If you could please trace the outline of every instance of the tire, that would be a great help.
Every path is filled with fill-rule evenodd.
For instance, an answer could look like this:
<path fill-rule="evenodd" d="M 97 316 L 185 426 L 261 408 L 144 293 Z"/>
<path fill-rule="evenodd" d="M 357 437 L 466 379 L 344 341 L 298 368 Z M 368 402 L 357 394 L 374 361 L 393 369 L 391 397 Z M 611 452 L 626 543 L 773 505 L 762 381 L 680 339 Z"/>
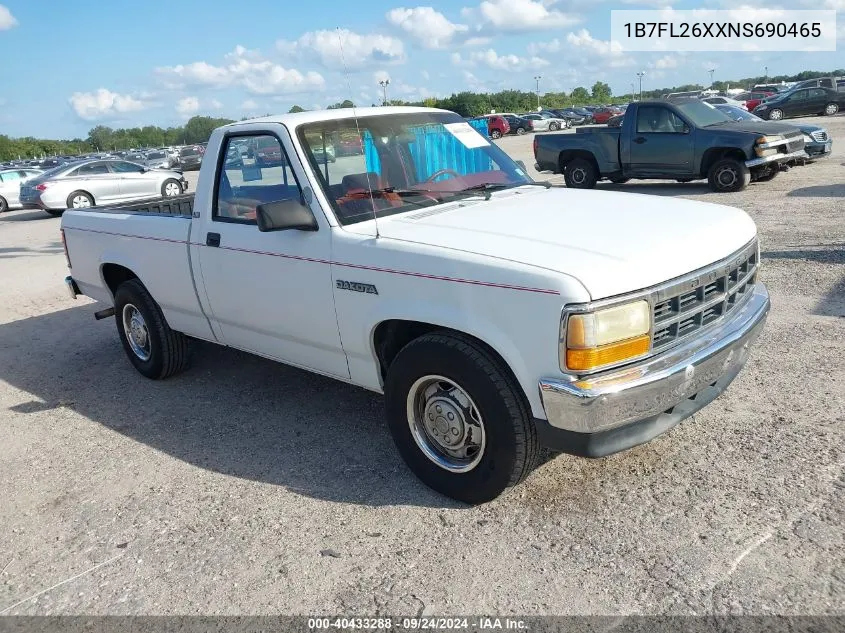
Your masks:
<path fill-rule="evenodd" d="M 72 209 L 87 208 L 95 206 L 95 202 L 92 195 L 84 191 L 78 190 L 71 193 L 66 200 L 67 208 Z"/>
<path fill-rule="evenodd" d="M 560 130 L 560 124 L 556 122 L 553 122 L 549 124 L 549 130 L 552 131 L 556 131 Z"/>
<path fill-rule="evenodd" d="M 9 210 L 9 206 L 7 201 L 4 197 L 0 196 L 0 214 Z"/>
<path fill-rule="evenodd" d="M 161 192 L 163 197 L 171 197 L 181 195 L 183 191 L 181 183 L 177 180 L 172 178 L 164 181 L 162 185 Z"/>
<path fill-rule="evenodd" d="M 132 279 L 120 284 L 115 295 L 115 316 L 118 332 L 125 351 L 130 361 L 140 373 L 146 377 L 154 380 L 167 378 L 181 372 L 187 368 L 189 359 L 189 349 L 186 337 L 170 328 L 160 308 L 144 286 L 138 279 Z M 136 328 L 130 327 L 133 322 Z"/>
<path fill-rule="evenodd" d="M 516 131 L 518 135 L 523 135 L 526 133 L 526 129 L 522 127 L 518 127 Z"/>
<path fill-rule="evenodd" d="M 491 131 L 490 136 L 494 139 L 500 139 L 502 135 L 500 131 L 497 129 L 495 129 Z"/>
<path fill-rule="evenodd" d="M 826 106 L 823 112 L 824 115 L 831 116 L 836 114 L 839 110 L 838 104 L 834 103 L 830 103 L 826 105 Z"/>
<path fill-rule="evenodd" d="M 591 161 L 583 158 L 575 158 L 566 164 L 563 170 L 565 183 L 568 188 L 574 188 L 589 189 L 594 188 L 598 180 L 599 175 L 595 166 Z"/>
<path fill-rule="evenodd" d="M 388 369 L 385 385 L 387 422 L 397 448 L 407 465 L 424 484 L 444 495 L 469 504 L 483 503 L 496 498 L 507 488 L 519 484 L 534 468 L 538 460 L 539 446 L 530 409 L 518 384 L 504 363 L 482 344 L 469 337 L 440 330 L 415 339 L 401 350 Z M 481 446 L 462 461 L 448 454 L 442 440 L 434 440 L 438 427 L 427 428 L 420 422 L 434 414 L 441 433 L 451 438 L 465 435 L 467 442 L 477 438 Z M 475 419 L 481 423 L 466 424 L 464 419 Z"/>
<path fill-rule="evenodd" d="M 784 118 L 784 114 L 782 110 L 778 108 L 773 108 L 775 109 L 770 110 L 768 117 L 769 120 L 781 120 Z"/>
<path fill-rule="evenodd" d="M 710 168 L 708 172 L 708 180 L 711 190 L 715 192 L 725 193 L 742 191 L 749 183 L 751 178 L 749 169 L 744 163 L 734 158 L 724 158 L 715 162 Z"/>
<path fill-rule="evenodd" d="M 623 177 L 611 177 L 610 176 L 609 181 L 614 184 L 623 184 L 629 181 L 630 179 L 631 178 Z"/>

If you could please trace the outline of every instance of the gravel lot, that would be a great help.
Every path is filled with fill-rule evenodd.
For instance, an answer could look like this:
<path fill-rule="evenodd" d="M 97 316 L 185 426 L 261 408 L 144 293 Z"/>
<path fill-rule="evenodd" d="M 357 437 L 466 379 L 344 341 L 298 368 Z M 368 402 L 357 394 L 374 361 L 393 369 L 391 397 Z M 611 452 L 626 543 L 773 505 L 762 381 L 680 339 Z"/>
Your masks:
<path fill-rule="evenodd" d="M 768 324 L 744 372 L 721 398 L 665 436 L 626 453 L 595 461 L 561 456 L 543 465 L 525 484 L 486 506 L 470 509 L 441 498 L 417 482 L 397 456 L 383 422 L 379 396 L 251 356 L 206 344 L 197 346 L 192 371 L 166 382 L 145 381 L 126 360 L 112 321 L 95 322 L 88 300 L 69 301 L 60 282 L 66 273 L 56 220 L 41 212 L 21 211 L 0 215 L 0 422 L 2 429 L 0 540 L 0 614 L 247 614 L 340 612 L 346 614 L 553 614 L 728 613 L 845 614 L 845 267 L 845 116 L 814 120 L 828 127 L 834 138 L 834 156 L 731 195 L 710 194 L 705 184 L 643 182 L 602 188 L 728 203 L 747 209 L 758 223 L 763 244 L 762 278 L 772 294 L 773 308 Z M 530 136 L 503 139 L 500 144 L 515 157 L 533 165 Z"/>

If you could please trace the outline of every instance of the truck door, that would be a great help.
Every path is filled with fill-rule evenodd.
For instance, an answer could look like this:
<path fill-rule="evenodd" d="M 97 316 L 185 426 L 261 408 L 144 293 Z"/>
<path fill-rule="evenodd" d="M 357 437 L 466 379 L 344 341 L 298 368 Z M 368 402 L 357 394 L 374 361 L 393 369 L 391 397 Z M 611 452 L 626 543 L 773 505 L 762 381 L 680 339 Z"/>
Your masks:
<path fill-rule="evenodd" d="M 206 297 L 209 314 L 224 344 L 330 375 L 348 378 L 349 372 L 336 321 L 331 268 L 331 230 L 323 213 L 315 214 L 318 230 L 258 231 L 255 208 L 260 204 L 283 200 L 312 200 L 313 194 L 302 195 L 308 182 L 298 160 L 291 163 L 292 145 L 285 127 L 273 124 L 266 129 L 228 134 L 222 140 L 213 185 L 210 164 L 201 173 L 201 182 L 215 189 L 208 195 L 198 193 L 196 203 L 206 208 L 194 208 L 202 217 L 191 241 L 199 253 L 202 282 L 197 284 Z M 250 147 L 274 147 L 274 152 L 265 153 L 264 160 L 257 161 L 255 154 L 242 156 L 239 148 L 245 144 Z"/>
<path fill-rule="evenodd" d="M 663 177 L 670 175 L 691 175 L 693 171 L 694 141 L 690 129 L 682 119 L 669 108 L 661 105 L 638 106 L 634 130 L 630 130 L 630 156 L 629 170 L 632 175 Z"/>

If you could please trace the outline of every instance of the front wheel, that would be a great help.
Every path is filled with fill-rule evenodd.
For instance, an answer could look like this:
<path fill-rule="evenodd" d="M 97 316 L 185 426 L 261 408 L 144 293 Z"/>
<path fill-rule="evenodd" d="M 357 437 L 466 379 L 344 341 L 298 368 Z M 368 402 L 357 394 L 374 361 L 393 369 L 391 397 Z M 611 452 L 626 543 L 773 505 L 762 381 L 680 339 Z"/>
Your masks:
<path fill-rule="evenodd" d="M 466 336 L 443 331 L 428 334 L 414 340 L 401 350 L 389 367 L 385 385 L 387 423 L 398 450 L 409 467 L 422 482 L 439 493 L 470 504 L 484 503 L 497 497 L 507 488 L 521 482 L 534 468 L 539 450 L 533 419 L 520 387 L 501 360 L 480 343 Z"/>
<path fill-rule="evenodd" d="M 835 103 L 828 103 L 824 110 L 824 114 L 829 116 L 834 115 L 839 111 L 839 106 Z"/>
<path fill-rule="evenodd" d="M 125 351 L 130 361 L 141 374 L 150 379 L 163 379 L 183 371 L 188 366 L 188 343 L 184 335 L 171 329 L 158 305 L 141 282 L 137 279 L 132 279 L 120 285 L 115 294 L 115 316 L 118 332 Z"/>
<path fill-rule="evenodd" d="M 742 191 L 750 182 L 750 172 L 748 167 L 742 162 L 737 159 L 731 158 L 724 158 L 714 163 L 711 167 L 708 173 L 708 181 L 712 191 L 722 193 Z"/>
<path fill-rule="evenodd" d="M 520 127 L 516 129 L 518 135 L 524 135 L 526 132 L 525 128 L 521 127 Z"/>
<path fill-rule="evenodd" d="M 594 188 L 598 180 L 599 174 L 594 164 L 589 160 L 582 158 L 575 158 L 566 164 L 563 169 L 566 186 L 570 188 L 578 188 L 587 189 Z"/>
<path fill-rule="evenodd" d="M 784 114 L 781 109 L 775 108 L 770 111 L 768 116 L 769 120 L 781 120 L 784 118 Z"/>
<path fill-rule="evenodd" d="M 560 130 L 560 126 L 561 125 L 556 122 L 552 122 L 549 126 L 549 130 L 552 131 L 556 131 Z"/>
<path fill-rule="evenodd" d="M 175 179 L 167 179 L 162 185 L 162 196 L 167 197 L 172 197 L 183 194 L 183 192 L 181 183 Z"/>

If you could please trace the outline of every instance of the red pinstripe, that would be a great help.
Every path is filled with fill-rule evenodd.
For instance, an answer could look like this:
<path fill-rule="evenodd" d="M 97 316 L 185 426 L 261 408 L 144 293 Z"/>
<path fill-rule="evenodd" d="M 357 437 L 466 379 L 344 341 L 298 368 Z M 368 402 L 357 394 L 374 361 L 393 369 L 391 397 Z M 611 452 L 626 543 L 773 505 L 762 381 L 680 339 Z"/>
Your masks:
<path fill-rule="evenodd" d="M 441 276 L 424 273 L 341 262 L 279 253 L 221 246 L 219 248 L 224 250 L 270 256 L 349 268 L 435 280 L 528 292 L 557 295 L 560 293 L 556 290 L 535 288 L 467 279 Z M 184 240 L 176 240 L 164 238 L 134 235 L 99 230 L 68 227 L 64 230 L 76 230 L 115 236 L 197 246 L 206 246 L 201 243 L 190 243 Z"/>

